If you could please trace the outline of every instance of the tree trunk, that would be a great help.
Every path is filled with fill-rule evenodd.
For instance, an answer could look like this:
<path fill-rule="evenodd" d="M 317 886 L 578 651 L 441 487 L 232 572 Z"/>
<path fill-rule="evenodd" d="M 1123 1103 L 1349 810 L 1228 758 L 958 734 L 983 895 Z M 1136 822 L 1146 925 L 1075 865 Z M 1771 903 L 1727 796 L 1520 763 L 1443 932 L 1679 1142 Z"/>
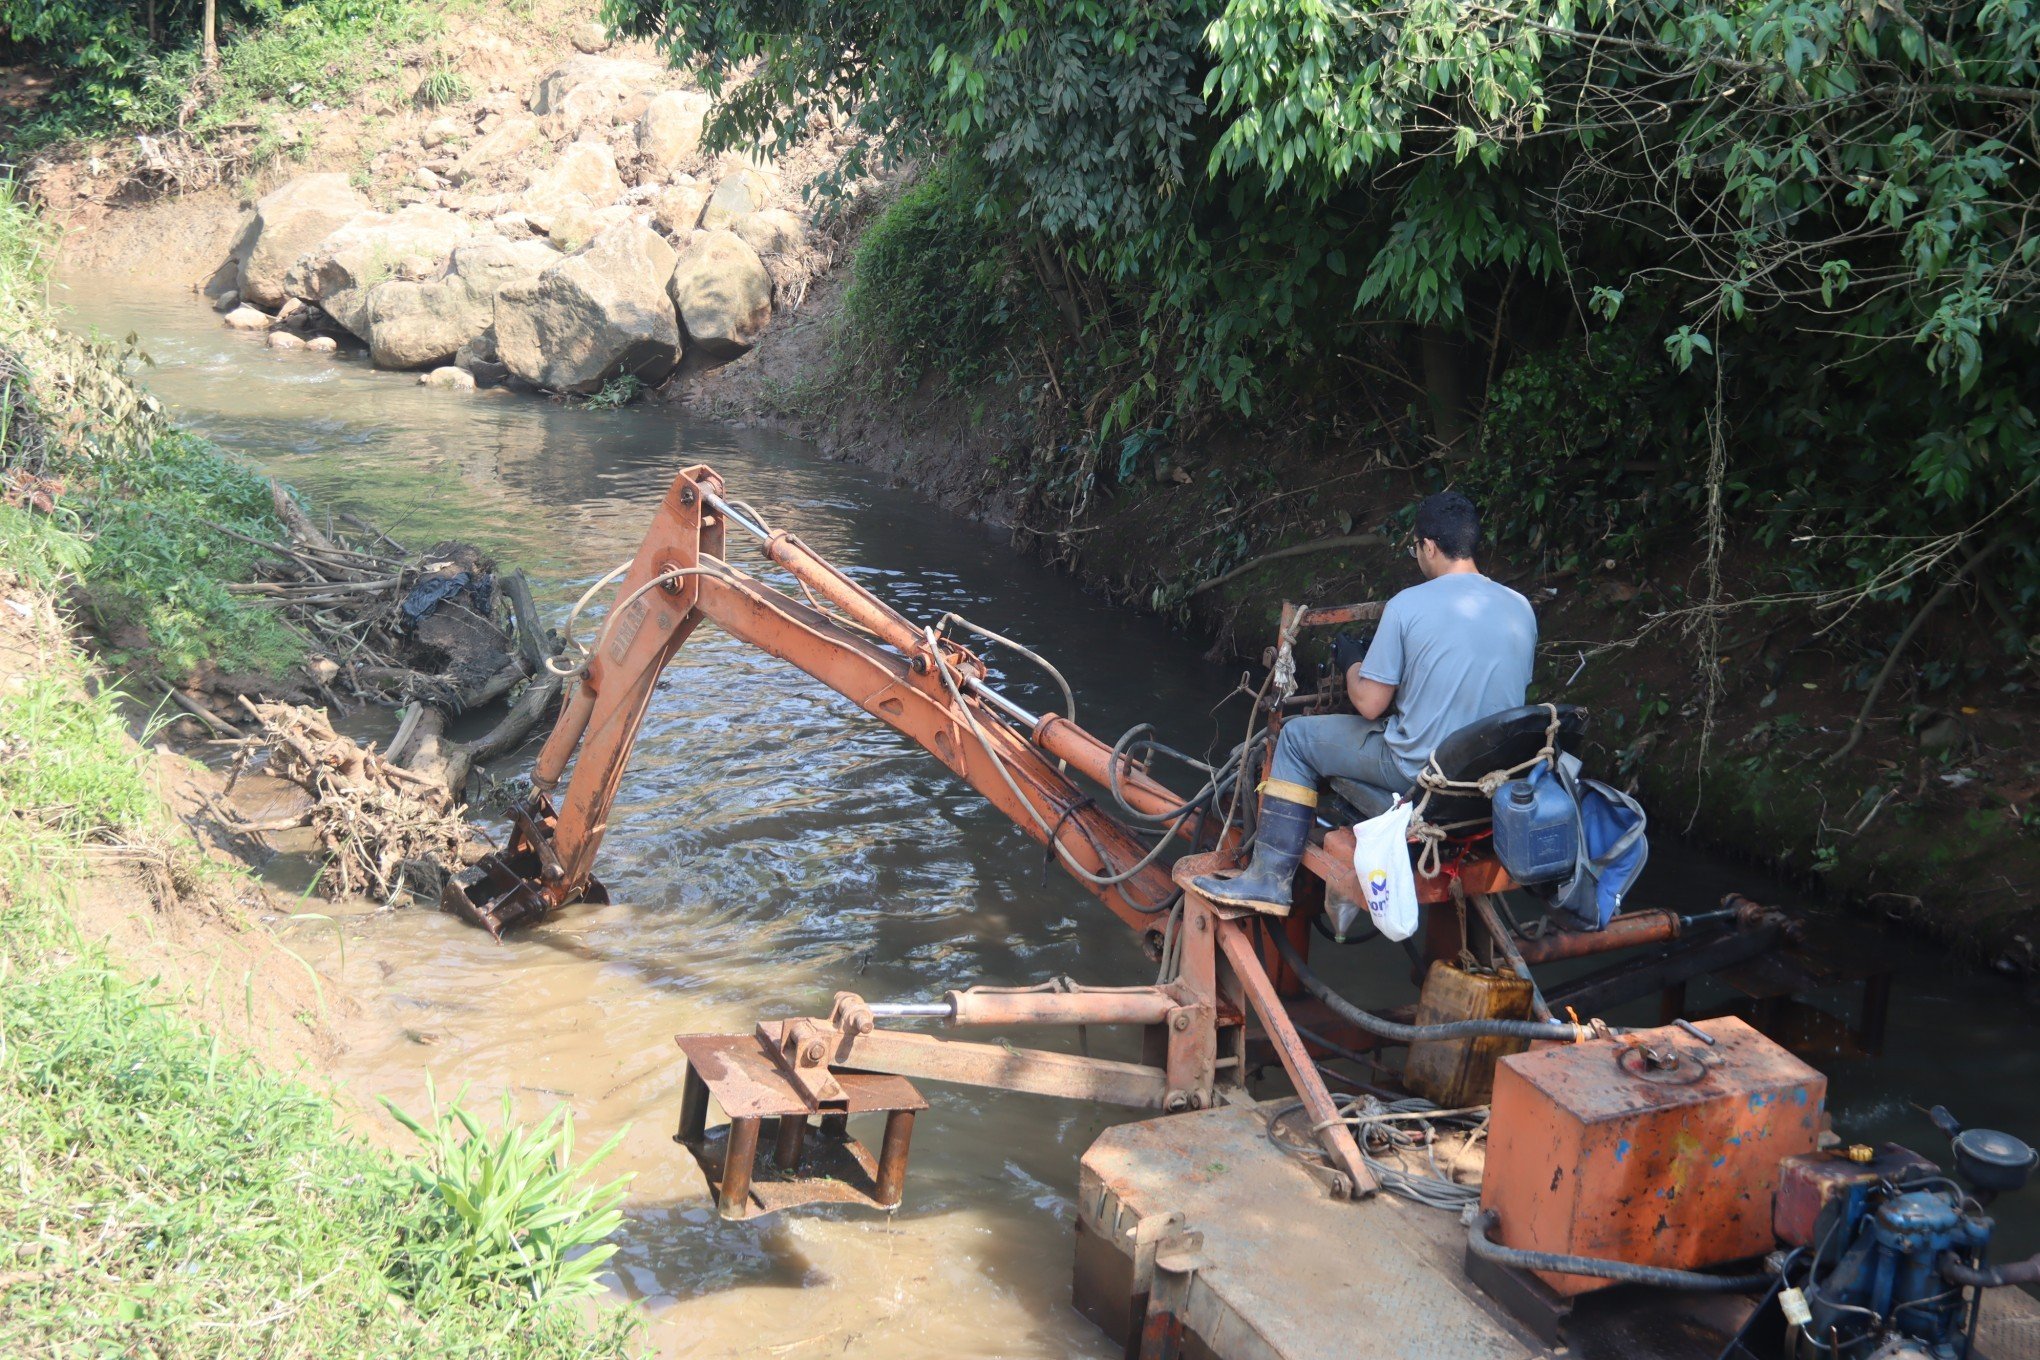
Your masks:
<path fill-rule="evenodd" d="M 202 53 L 204 69 L 209 72 L 217 69 L 219 59 L 216 34 L 216 20 L 217 0 L 205 0 L 203 15 Z"/>
<path fill-rule="evenodd" d="M 1432 412 L 1434 437 L 1444 458 L 1464 458 L 1472 453 L 1459 346 L 1441 327 L 1425 326 L 1420 333 L 1420 350 L 1424 385 Z"/>
<path fill-rule="evenodd" d="M 156 46 L 159 42 L 156 15 L 156 5 L 155 0 L 148 0 L 146 7 L 146 18 L 148 38 L 151 47 Z"/>

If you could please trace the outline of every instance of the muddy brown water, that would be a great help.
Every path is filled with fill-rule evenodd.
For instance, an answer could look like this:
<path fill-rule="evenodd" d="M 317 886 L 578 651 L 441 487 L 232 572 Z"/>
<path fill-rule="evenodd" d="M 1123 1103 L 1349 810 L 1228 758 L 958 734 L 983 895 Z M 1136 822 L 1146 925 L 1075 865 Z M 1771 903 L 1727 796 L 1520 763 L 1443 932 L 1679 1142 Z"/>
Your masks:
<path fill-rule="evenodd" d="M 715 1219 L 691 1160 L 670 1143 L 682 1072 L 671 1040 L 681 1031 L 745 1031 L 759 1018 L 820 1012 L 839 988 L 877 999 L 920 999 L 974 983 L 1145 982 L 1154 972 L 1129 933 L 989 806 L 904 739 L 784 664 L 704 629 L 659 684 L 600 859 L 613 905 L 577 908 L 504 944 L 429 908 L 383 911 L 292 929 L 291 944 L 363 1003 L 338 1075 L 364 1093 L 423 1108 L 427 1082 L 491 1107 L 506 1092 L 527 1117 L 564 1101 L 588 1146 L 624 1130 L 612 1167 L 635 1175 L 611 1286 L 645 1307 L 660 1351 L 671 1355 L 1105 1356 L 1109 1348 L 1067 1304 L 1077 1158 L 1115 1115 L 1086 1105 L 940 1086 L 917 1129 L 905 1207 L 889 1221 L 832 1210 L 737 1226 Z M 73 277 L 59 294 L 81 326 L 136 336 L 154 363 L 146 379 L 177 417 L 334 509 L 357 508 L 414 546 L 452 535 L 477 541 L 533 575 L 542 604 L 560 611 L 596 576 L 632 554 L 649 512 L 681 465 L 712 463 L 731 487 L 915 619 L 954 609 L 1050 654 L 1072 680 L 1084 724 L 1109 737 L 1142 720 L 1190 750 L 1237 739 L 1238 701 L 1212 714 L 1241 675 L 1150 619 L 1108 607 L 1008 549 L 1000 536 L 791 439 L 648 407 L 599 414 L 505 393 L 441 394 L 353 359 L 273 352 L 229 331 L 183 290 L 127 277 Z M 1850 1139 L 1898 1138 L 1938 1156 L 1945 1148 L 1914 1104 L 1947 1103 L 1969 1121 L 2040 1138 L 2040 1055 L 2032 1015 L 2004 982 L 1863 927 L 1899 968 L 1888 1051 L 1880 1061 L 1826 1061 L 1837 1128 Z M 1791 906 L 1800 896 L 1752 871 L 1684 849 L 1661 834 L 1636 902 L 1703 911 L 1732 889 Z M 1401 953 L 1381 945 L 1340 950 L 1325 966 L 1356 998 L 1387 1003 L 1410 995 Z M 2002 1256 L 2040 1248 L 2040 1190 L 2000 1204 Z M 993 656 L 1000 683 L 1022 704 L 1053 708 L 1056 696 L 1025 664 Z M 1133 1056 L 1101 1035 L 1093 1052 Z"/>

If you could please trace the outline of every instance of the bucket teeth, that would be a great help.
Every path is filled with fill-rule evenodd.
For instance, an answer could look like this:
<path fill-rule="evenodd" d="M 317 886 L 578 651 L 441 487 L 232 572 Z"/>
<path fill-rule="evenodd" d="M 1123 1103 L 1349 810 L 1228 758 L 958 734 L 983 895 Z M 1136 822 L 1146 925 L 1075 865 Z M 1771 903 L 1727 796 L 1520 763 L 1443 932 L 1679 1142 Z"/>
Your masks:
<path fill-rule="evenodd" d="M 533 856 L 514 850 L 488 855 L 473 866 L 450 878 L 442 892 L 441 907 L 485 929 L 499 941 L 507 928 L 547 917 L 557 906 L 541 886 Z M 608 903 L 606 887 L 591 876 L 573 900 Z M 533 861 L 527 873 L 521 866 L 527 861 Z"/>

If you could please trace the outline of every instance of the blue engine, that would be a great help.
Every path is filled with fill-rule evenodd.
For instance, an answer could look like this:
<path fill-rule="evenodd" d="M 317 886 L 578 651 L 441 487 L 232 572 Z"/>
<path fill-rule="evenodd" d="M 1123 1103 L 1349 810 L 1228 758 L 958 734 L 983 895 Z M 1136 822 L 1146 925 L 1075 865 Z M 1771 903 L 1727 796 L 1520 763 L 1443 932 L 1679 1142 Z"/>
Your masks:
<path fill-rule="evenodd" d="M 1869 1355 L 1893 1336 L 1913 1342 L 1911 1354 L 1958 1360 L 1967 1355 L 1968 1292 L 1945 1281 L 1940 1264 L 1948 1256 L 1967 1263 L 1983 1259 L 1993 1223 L 1953 1182 L 1938 1177 L 1932 1184 L 1870 1199 L 1854 1216 L 1837 1220 L 1833 1235 L 1847 1246 L 1838 1255 L 1816 1256 L 1812 1276 L 1802 1291 L 1811 1316 L 1804 1330 L 1815 1354 L 1846 1360 Z"/>
<path fill-rule="evenodd" d="M 1932 1111 L 1936 1124 L 1952 1138 L 1955 1168 L 1969 1190 L 1925 1159 L 1902 1153 L 1911 1164 L 1886 1173 L 1866 1167 L 1867 1176 L 1852 1183 L 1842 1178 L 1820 1219 L 1817 1237 L 1797 1237 L 1805 1246 L 1784 1258 L 1776 1300 L 1786 1323 L 1784 1354 L 1796 1360 L 1970 1360 L 1981 1290 L 2040 1279 L 2040 1257 L 2008 1267 L 1986 1267 L 1993 1224 L 1985 1209 L 1995 1195 L 2022 1188 L 2040 1156 L 2020 1139 L 1988 1130 L 1963 1130 L 1943 1108 Z"/>

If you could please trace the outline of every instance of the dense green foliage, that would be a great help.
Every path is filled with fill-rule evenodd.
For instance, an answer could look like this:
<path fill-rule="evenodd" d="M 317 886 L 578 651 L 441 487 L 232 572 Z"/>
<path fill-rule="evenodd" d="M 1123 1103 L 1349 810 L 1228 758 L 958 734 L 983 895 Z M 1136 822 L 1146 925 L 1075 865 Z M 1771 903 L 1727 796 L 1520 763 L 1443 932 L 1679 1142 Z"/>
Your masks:
<path fill-rule="evenodd" d="M 248 117 L 259 100 L 294 108 L 350 102 L 376 71 L 388 45 L 424 35 L 438 22 L 430 7 L 413 0 L 222 0 L 218 7 L 220 64 L 210 75 L 203 73 L 201 46 L 202 0 L 157 0 L 153 39 L 148 26 L 148 7 L 130 0 L 0 0 L 0 53 L 11 45 L 20 58 L 58 68 L 65 77 L 48 106 L 16 133 L 19 144 L 30 147 L 69 135 L 93 135 L 118 130 L 158 131 L 174 127 L 201 138 Z"/>
<path fill-rule="evenodd" d="M 855 332 L 878 349 L 877 362 L 907 389 L 932 371 L 959 388 L 982 379 L 991 367 L 1020 301 L 1007 242 L 977 210 L 977 190 L 950 165 L 934 169 L 888 207 L 860 239 L 844 308 Z"/>
<path fill-rule="evenodd" d="M 2034 267 L 2040 263 L 2040 7 L 2031 0 L 1953 0 L 1896 9 L 1822 0 L 1759 0 L 1725 9 L 1707 0 L 1405 0 L 1355 7 L 1310 0 L 1168 0 L 1128 7 L 1069 0 L 830 0 L 610 0 L 611 21 L 704 63 L 711 84 L 756 60 L 757 77 L 727 89 L 711 137 L 790 143 L 819 116 L 852 115 L 896 153 L 941 148 L 983 185 L 978 209 L 1053 291 L 1067 272 L 1097 364 L 1084 404 L 1105 439 L 1209 403 L 1247 416 L 1374 375 L 1391 406 L 1415 404 L 1451 439 L 1455 415 L 1487 416 L 1489 453 L 1512 446 L 1488 401 L 1491 376 L 1520 369 L 1491 393 L 1562 415 L 1572 382 L 1611 346 L 1626 353 L 1623 403 L 1643 402 L 1660 448 L 1608 448 L 1600 461 L 1665 464 L 1659 484 L 1614 486 L 1596 523 L 1621 534 L 1692 533 L 1684 486 L 1706 481 L 1744 532 L 1799 544 L 1822 589 L 1871 583 L 1903 597 L 1915 566 L 1942 569 L 1979 541 L 2003 539 L 1993 567 L 2028 615 L 2040 600 L 2034 489 L 2040 446 L 2026 375 L 2040 358 Z M 1503 493 L 1534 490 L 1496 465 L 1481 476 Z M 1725 468 L 1704 468 L 1718 430 Z"/>
<path fill-rule="evenodd" d="M 71 339 L 48 326 L 42 289 L 46 241 L 32 212 L 0 180 L 0 476 L 33 480 L 54 492 L 54 513 L 65 526 L 79 531 L 76 550 L 61 563 L 43 560 L 25 510 L 12 508 L 0 522 L 0 546 L 19 542 L 24 561 L 47 571 L 59 567 L 82 585 L 86 608 L 116 644 L 106 659 L 180 677 L 205 662 L 226 671 L 285 672 L 302 657 L 304 642 L 269 611 L 227 593 L 226 582 L 248 580 L 257 549 L 246 538 L 276 541 L 283 535 L 266 482 L 254 469 L 165 421 L 157 404 L 125 376 L 134 356 L 114 345 Z"/>

